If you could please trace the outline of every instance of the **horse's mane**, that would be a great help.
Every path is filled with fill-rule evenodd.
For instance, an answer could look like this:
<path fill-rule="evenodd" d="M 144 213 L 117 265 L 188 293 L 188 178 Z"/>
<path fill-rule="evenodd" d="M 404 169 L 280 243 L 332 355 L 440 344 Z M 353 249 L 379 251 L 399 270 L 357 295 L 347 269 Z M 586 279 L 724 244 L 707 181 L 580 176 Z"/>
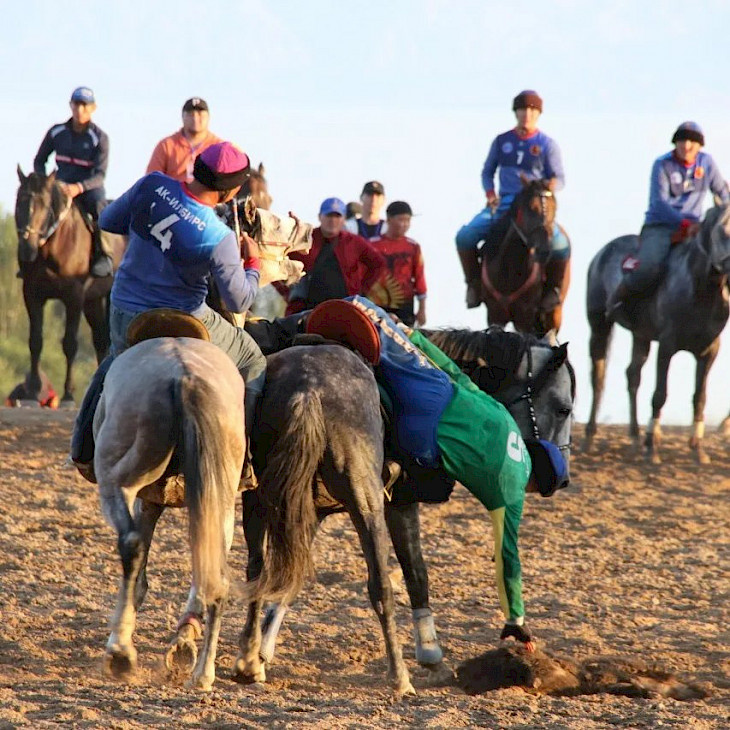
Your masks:
<path fill-rule="evenodd" d="M 478 367 L 488 376 L 480 378 L 481 384 L 487 392 L 495 392 L 500 388 L 505 386 L 518 369 L 528 347 L 551 347 L 533 335 L 506 331 L 500 327 L 491 327 L 485 330 L 474 331 L 462 329 L 422 330 L 423 334 L 457 364 L 467 374 L 471 376 Z"/>

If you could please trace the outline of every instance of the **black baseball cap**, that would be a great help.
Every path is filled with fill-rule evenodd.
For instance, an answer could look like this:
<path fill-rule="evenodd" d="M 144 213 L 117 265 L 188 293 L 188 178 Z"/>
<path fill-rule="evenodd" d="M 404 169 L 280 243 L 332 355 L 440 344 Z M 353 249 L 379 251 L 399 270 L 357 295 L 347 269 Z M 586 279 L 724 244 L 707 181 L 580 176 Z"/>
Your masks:
<path fill-rule="evenodd" d="M 377 181 L 369 181 L 363 187 L 361 195 L 368 194 L 380 194 L 385 195 L 383 184 Z"/>
<path fill-rule="evenodd" d="M 203 99 L 199 97 L 192 97 L 185 102 L 182 109 L 183 112 L 190 112 L 195 110 L 200 111 L 210 111 L 207 102 Z"/>
<path fill-rule="evenodd" d="M 403 201 L 395 201 L 388 205 L 386 212 L 386 217 L 393 217 L 399 215 L 406 214 L 412 216 L 413 214 L 411 206 L 407 202 Z"/>

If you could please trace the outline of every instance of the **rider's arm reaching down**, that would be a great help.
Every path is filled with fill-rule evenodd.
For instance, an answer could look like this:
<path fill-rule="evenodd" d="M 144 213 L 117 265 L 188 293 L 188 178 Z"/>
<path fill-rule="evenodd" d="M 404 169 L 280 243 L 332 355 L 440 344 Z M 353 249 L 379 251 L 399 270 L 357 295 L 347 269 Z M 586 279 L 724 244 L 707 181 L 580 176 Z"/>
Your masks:
<path fill-rule="evenodd" d="M 232 231 L 218 245 L 215 249 L 211 260 L 211 271 L 219 290 L 221 298 L 228 310 L 235 313 L 245 312 L 251 307 L 256 296 L 258 289 L 260 263 L 258 258 L 251 256 L 242 264 L 239 248 L 236 241 L 235 235 Z"/>

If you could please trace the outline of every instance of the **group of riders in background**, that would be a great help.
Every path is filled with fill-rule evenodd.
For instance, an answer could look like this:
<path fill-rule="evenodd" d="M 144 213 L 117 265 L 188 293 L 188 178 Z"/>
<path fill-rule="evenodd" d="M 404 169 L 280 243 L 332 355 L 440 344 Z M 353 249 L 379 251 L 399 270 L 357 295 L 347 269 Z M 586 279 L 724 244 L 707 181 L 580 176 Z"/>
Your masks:
<path fill-rule="evenodd" d="M 302 263 L 307 277 L 291 287 L 278 287 L 287 300 L 287 318 L 299 327 L 316 313 L 329 312 L 340 328 L 328 323 L 323 333 L 350 342 L 355 331 L 378 352 L 369 362 L 392 404 L 394 449 L 408 465 L 445 472 L 446 480 L 459 480 L 488 509 L 494 526 L 497 582 L 506 622 L 501 634 L 532 646 L 532 637 L 525 624 L 517 538 L 525 491 L 537 491 L 547 497 L 568 484 L 569 435 L 543 439 L 533 409 L 530 386 L 515 402 L 529 402 L 534 438 L 524 438 L 509 411 L 475 383 L 419 330 L 426 322 L 426 285 L 421 247 L 407 235 L 413 211 L 407 201 L 392 201 L 381 220 L 386 191 L 379 181 L 369 181 L 362 189 L 360 214 L 348 218 L 348 206 L 338 197 L 323 200 L 310 251 L 290 255 Z M 56 153 L 55 183 L 64 199 L 73 201 L 86 218 L 92 238 L 88 271 L 92 279 L 111 279 L 109 321 L 111 348 L 88 387 L 75 429 L 71 457 L 83 475 L 101 486 L 105 477 L 95 473 L 94 445 L 94 414 L 113 361 L 129 348 L 129 330 L 140 314 L 162 308 L 184 312 L 203 324 L 208 340 L 229 355 L 244 381 L 245 432 L 249 441 L 254 433 L 267 378 L 267 360 L 253 336 L 211 307 L 206 298 L 211 279 L 229 312 L 247 312 L 259 289 L 261 256 L 254 231 L 233 232 L 216 211 L 233 200 L 254 175 L 247 154 L 208 131 L 209 111 L 206 101 L 195 96 L 184 103 L 182 129 L 157 144 L 145 175 L 113 202 L 106 203 L 104 181 L 109 155 L 109 137 L 91 120 L 97 104 L 92 90 L 82 86 L 71 93 L 72 118 L 49 129 L 34 161 L 34 186 L 42 186 L 50 153 Z M 534 90 L 524 90 L 512 100 L 517 126 L 494 138 L 481 174 L 487 205 L 456 234 L 456 246 L 467 284 L 466 307 L 488 306 L 490 323 L 514 322 L 517 329 L 542 335 L 557 328 L 570 277 L 570 240 L 555 219 L 555 195 L 566 183 L 558 143 L 537 128 L 544 102 Z M 625 259 L 626 276 L 606 302 L 606 317 L 633 306 L 660 278 L 672 245 L 698 233 L 703 200 L 708 189 L 722 202 L 729 201 L 728 188 L 712 158 L 702 150 L 705 137 L 697 124 L 685 121 L 673 134 L 674 150 L 657 159 L 652 169 L 649 205 L 638 254 Z M 250 452 L 245 460 L 241 484 L 253 490 L 257 482 Z M 546 377 L 563 366 L 567 351 L 555 344 Z M 28 220 L 22 226 L 16 212 L 20 238 L 30 241 L 35 231 Z M 129 238 L 122 258 L 107 233 Z M 508 240 L 520 250 L 512 260 L 503 251 Z M 571 406 L 560 409 L 569 432 Z M 529 300 L 530 316 L 520 315 L 523 297 Z M 133 518 L 119 517 L 120 535 Z M 21 277 L 33 263 L 21 261 Z"/>

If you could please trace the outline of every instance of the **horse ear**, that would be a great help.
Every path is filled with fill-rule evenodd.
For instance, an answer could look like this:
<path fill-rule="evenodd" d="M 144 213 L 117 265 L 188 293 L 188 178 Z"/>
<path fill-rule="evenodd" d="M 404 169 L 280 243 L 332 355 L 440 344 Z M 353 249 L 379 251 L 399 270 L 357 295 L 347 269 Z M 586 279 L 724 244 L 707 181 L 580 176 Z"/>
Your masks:
<path fill-rule="evenodd" d="M 543 341 L 550 345 L 552 347 L 556 347 L 558 344 L 556 333 L 556 330 L 553 328 L 548 331 L 543 337 Z"/>
<path fill-rule="evenodd" d="M 258 172 L 263 178 L 265 175 L 265 168 L 262 162 L 260 162 L 258 166 Z"/>
<path fill-rule="evenodd" d="M 256 215 L 256 206 L 254 201 L 251 196 L 247 196 L 244 205 L 244 213 L 247 221 L 250 225 L 255 221 Z"/>
<path fill-rule="evenodd" d="M 47 180 L 48 182 L 53 183 L 55 182 L 57 173 L 57 169 L 55 169 L 48 175 Z"/>
<path fill-rule="evenodd" d="M 27 179 L 27 176 L 25 176 L 21 168 L 20 164 L 18 164 L 17 167 L 17 173 L 19 180 L 21 184 L 24 184 Z"/>

